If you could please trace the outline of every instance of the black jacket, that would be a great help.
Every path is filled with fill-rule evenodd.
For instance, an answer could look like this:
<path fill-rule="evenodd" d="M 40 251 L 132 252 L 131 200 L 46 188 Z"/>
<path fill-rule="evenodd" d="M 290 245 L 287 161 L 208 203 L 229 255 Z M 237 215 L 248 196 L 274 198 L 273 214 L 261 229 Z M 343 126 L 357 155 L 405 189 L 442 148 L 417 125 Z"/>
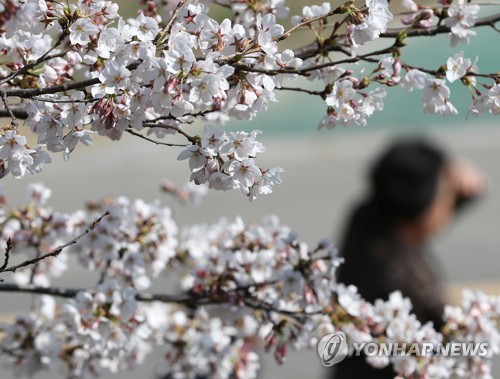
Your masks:
<path fill-rule="evenodd" d="M 349 221 L 345 236 L 340 251 L 345 260 L 338 270 L 337 282 L 355 285 L 363 298 L 371 303 L 378 299 L 387 300 L 390 293 L 400 290 L 404 296 L 410 298 L 413 305 L 413 312 L 422 323 L 432 321 L 438 330 L 442 325 L 442 317 L 444 309 L 444 299 L 435 264 L 424 247 L 412 248 L 405 246 L 396 239 L 391 230 L 389 221 L 373 202 L 368 201 L 358 207 Z M 365 362 L 364 357 L 351 357 L 336 365 L 335 379 L 366 378 L 374 379 L 393 378 L 397 375 L 390 366 L 384 369 L 373 368 Z"/>

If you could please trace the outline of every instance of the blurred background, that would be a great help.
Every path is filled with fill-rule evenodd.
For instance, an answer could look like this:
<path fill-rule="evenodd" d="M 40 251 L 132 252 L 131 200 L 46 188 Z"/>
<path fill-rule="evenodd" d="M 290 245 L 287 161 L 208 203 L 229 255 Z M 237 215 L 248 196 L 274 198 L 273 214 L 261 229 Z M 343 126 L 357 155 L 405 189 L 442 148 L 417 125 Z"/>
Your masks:
<path fill-rule="evenodd" d="M 12 204 L 25 204 L 25 187 L 30 182 L 42 182 L 53 190 L 51 203 L 57 211 L 72 211 L 82 207 L 86 200 L 97 200 L 109 195 L 121 195 L 148 200 L 159 198 L 165 205 L 172 205 L 179 226 L 195 223 L 212 223 L 222 217 L 231 219 L 240 214 L 246 221 L 259 220 L 268 214 L 277 214 L 283 222 L 299 233 L 299 238 L 313 245 L 326 236 L 335 240 L 341 233 L 346 213 L 363 192 L 366 167 L 385 145 L 397 135 L 426 135 L 438 141 L 455 156 L 470 159 L 488 175 L 489 186 L 486 196 L 442 234 L 434 246 L 447 285 L 450 302 L 458 302 L 461 287 L 477 288 L 492 294 L 500 294 L 500 240 L 498 215 L 500 211 L 500 130 L 498 120 L 488 114 L 478 119 L 467 113 L 472 98 L 467 88 L 456 82 L 451 86 L 453 103 L 459 110 L 459 115 L 445 118 L 423 114 L 420 92 L 408 93 L 398 88 L 389 88 L 384 110 L 369 118 L 367 127 L 354 127 L 315 131 L 327 109 L 321 99 L 303 94 L 278 92 L 279 103 L 271 104 L 269 111 L 248 122 L 232 122 L 225 126 L 226 130 L 263 130 L 261 138 L 268 150 L 258 158 L 261 167 L 281 166 L 284 170 L 283 182 L 271 195 L 262 197 L 251 203 L 237 191 L 219 193 L 211 191 L 198 208 L 181 207 L 159 192 L 162 179 L 169 179 L 180 185 L 190 179 L 187 162 L 176 162 L 179 148 L 161 147 L 126 134 L 121 142 L 114 142 L 97 137 L 94 146 L 88 148 L 79 146 L 67 163 L 59 156 L 38 175 L 16 180 L 8 176 L 2 183 Z M 500 57 L 491 46 L 498 46 L 498 34 L 490 28 L 481 28 L 470 45 L 451 48 L 447 36 L 412 38 L 404 53 L 405 60 L 413 65 L 437 68 L 449 57 L 461 49 L 472 60 L 479 56 L 478 63 L 483 73 L 498 71 Z M 314 352 L 291 353 L 286 363 L 279 368 L 271 356 L 264 356 L 261 378 L 287 377 L 292 378 L 320 378 L 326 376 Z M 25 310 L 31 301 L 28 295 L 7 295 L 0 305 L 1 318 L 5 319 L 19 310 Z M 162 356 L 159 350 L 140 369 L 120 374 L 121 379 L 154 377 L 155 361 Z M 63 286 L 81 286 L 88 282 L 87 274 L 76 269 L 67 273 L 58 283 Z M 300 14 L 302 6 L 314 1 L 290 1 L 291 15 Z M 130 16 L 134 14 L 133 2 L 120 1 Z M 305 33 L 293 45 L 311 42 L 310 36 Z M 500 377 L 500 361 L 495 362 L 495 377 Z M 10 373 L 0 371 L 3 379 L 11 379 Z M 50 373 L 40 378 L 57 378 L 57 373 Z M 191 130 L 196 134 L 201 132 L 200 125 Z M 295 82 L 294 86 L 309 85 L 304 82 Z M 102 378 L 111 378 L 115 376 L 103 373 Z M 391 42 L 379 41 L 380 47 Z M 353 65 L 356 71 L 363 67 Z"/>

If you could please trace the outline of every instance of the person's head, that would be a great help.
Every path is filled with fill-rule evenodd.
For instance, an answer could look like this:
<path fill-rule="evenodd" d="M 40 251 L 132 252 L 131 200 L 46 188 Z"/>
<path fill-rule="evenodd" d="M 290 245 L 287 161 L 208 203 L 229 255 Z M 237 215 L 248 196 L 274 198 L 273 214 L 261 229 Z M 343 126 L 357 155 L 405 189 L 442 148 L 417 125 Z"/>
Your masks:
<path fill-rule="evenodd" d="M 370 183 L 371 199 L 384 214 L 389 221 L 394 232 L 414 243 L 424 242 L 443 227 L 451 216 L 455 207 L 457 196 L 448 171 L 448 159 L 444 151 L 428 141 L 423 139 L 409 139 L 396 142 L 387 149 L 375 163 L 370 174 Z"/>

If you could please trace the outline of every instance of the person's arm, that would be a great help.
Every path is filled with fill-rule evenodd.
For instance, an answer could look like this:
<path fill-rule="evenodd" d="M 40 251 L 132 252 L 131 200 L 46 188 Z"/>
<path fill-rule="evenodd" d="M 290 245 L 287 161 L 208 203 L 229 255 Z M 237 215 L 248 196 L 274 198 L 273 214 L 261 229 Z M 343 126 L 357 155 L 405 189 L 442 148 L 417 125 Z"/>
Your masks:
<path fill-rule="evenodd" d="M 478 168 L 468 161 L 462 160 L 458 160 L 451 163 L 447 168 L 447 172 L 455 189 L 456 195 L 456 201 L 455 206 L 457 211 L 463 209 L 465 205 L 472 204 L 475 200 L 479 199 L 486 189 L 487 183 L 485 176 Z"/>

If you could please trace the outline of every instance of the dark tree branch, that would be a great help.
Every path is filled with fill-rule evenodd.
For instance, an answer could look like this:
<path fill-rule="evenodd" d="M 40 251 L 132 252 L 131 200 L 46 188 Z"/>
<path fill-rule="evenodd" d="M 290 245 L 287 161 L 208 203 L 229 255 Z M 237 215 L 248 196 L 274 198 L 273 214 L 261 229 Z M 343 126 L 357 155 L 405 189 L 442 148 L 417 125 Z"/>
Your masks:
<path fill-rule="evenodd" d="M 52 94 L 77 89 L 83 88 L 94 85 L 100 83 L 99 77 L 95 77 L 97 78 L 88 79 L 80 81 L 72 82 L 61 85 L 47 87 L 43 88 L 27 89 L 22 89 L 6 90 L 5 93 L 7 97 L 11 97 L 30 98 L 37 96 L 48 94 Z M 141 62 L 137 61 L 126 66 L 128 70 L 135 70 Z"/>
<path fill-rule="evenodd" d="M 98 77 L 90 79 L 68 83 L 61 85 L 47 87 L 43 88 L 27 89 L 18 89 L 4 91 L 8 97 L 32 98 L 32 97 L 41 95 L 58 93 L 76 89 L 80 89 L 100 83 L 100 81 Z"/>
<path fill-rule="evenodd" d="M 312 95 L 320 96 L 324 96 L 324 91 L 315 91 L 302 88 L 291 87 L 287 87 L 283 86 L 281 87 L 276 87 L 277 90 L 289 91 L 306 93 Z"/>
<path fill-rule="evenodd" d="M 334 39 L 327 39 L 321 46 L 318 42 L 314 42 L 306 46 L 294 50 L 295 56 L 302 59 L 307 59 L 316 56 L 321 53 L 324 52 L 338 51 L 339 47 L 335 42 Z M 416 29 L 406 33 L 407 37 L 432 36 L 450 32 L 451 28 L 443 25 L 441 25 L 426 30 L 422 29 Z M 500 13 L 479 19 L 475 23 L 474 27 L 490 26 L 496 30 L 495 25 L 500 19 Z M 399 29 L 397 30 L 391 30 L 380 35 L 381 38 L 394 38 L 398 37 L 399 33 L 404 31 L 404 29 Z"/>
<path fill-rule="evenodd" d="M 391 29 L 386 32 L 381 34 L 379 38 L 394 38 L 398 37 L 399 33 L 404 32 L 407 37 L 430 36 L 434 36 L 440 34 L 451 32 L 451 28 L 445 25 L 440 25 L 427 29 L 414 29 L 408 32 L 405 32 L 405 29 Z M 494 27 L 496 23 L 500 21 L 500 13 L 498 13 L 493 15 L 476 20 L 476 21 L 473 27 L 478 27 L 487 26 Z"/>
<path fill-rule="evenodd" d="M 59 37 L 55 44 L 46 52 L 35 61 L 29 64 L 25 65 L 17 71 L 13 72 L 6 77 L 0 81 L 0 85 L 5 83 L 9 81 L 19 75 L 25 74 L 32 68 L 38 65 L 46 60 L 52 59 L 53 57 L 48 55 L 61 44 L 67 34 L 62 33 Z"/>
<path fill-rule="evenodd" d="M 232 297 L 231 295 L 239 291 L 244 291 L 251 287 L 259 287 L 260 284 L 253 285 L 237 288 L 215 296 L 208 294 L 179 294 L 175 295 L 169 294 L 136 294 L 135 299 L 141 302 L 157 302 L 182 304 L 189 307 L 214 304 L 235 304 L 234 299 L 239 300 L 241 297 Z M 41 287 L 30 284 L 28 285 L 20 285 L 12 283 L 0 284 L 0 292 L 7 292 L 22 293 L 42 295 L 48 295 L 65 298 L 74 298 L 79 292 L 86 291 L 92 293 L 92 290 L 79 288 Z M 273 305 L 251 297 L 243 298 L 242 304 L 250 308 L 264 310 L 270 312 L 275 312 L 290 316 L 307 316 L 321 314 L 322 311 L 307 312 L 304 310 L 292 311 L 275 308 Z M 238 300 L 237 304 L 241 304 Z"/>
<path fill-rule="evenodd" d="M 197 144 L 199 140 L 197 137 L 189 135 L 180 128 L 176 126 L 165 124 L 159 124 L 146 122 L 142 124 L 145 127 L 155 128 L 159 128 L 173 130 L 184 136 L 190 142 L 194 144 Z"/>
<path fill-rule="evenodd" d="M 154 42 L 155 43 L 159 42 L 159 44 L 162 44 L 165 37 L 165 36 L 169 35 L 174 24 L 179 14 L 181 9 L 185 4 L 188 0 L 180 0 L 175 9 L 163 32 L 159 33 L 156 38 Z"/>
<path fill-rule="evenodd" d="M 16 127 L 17 126 L 16 117 L 12 110 L 11 109 L 7 99 L 7 96 L 6 91 L 4 91 L 1 87 L 0 89 L 0 96 L 4 105 L 5 111 L 7 114 L 11 119 L 11 123 L 13 127 Z"/>
<path fill-rule="evenodd" d="M 277 41 L 281 41 L 287 38 L 291 35 L 291 33 L 295 31 L 301 27 L 309 25 L 314 22 L 317 21 L 323 20 L 334 15 L 337 15 L 342 13 L 345 12 L 344 7 L 345 9 L 345 4 L 343 4 L 332 10 L 326 14 L 312 18 L 308 19 L 307 18 L 302 20 L 296 25 L 292 27 L 281 35 L 276 38 Z"/>
<path fill-rule="evenodd" d="M 110 213 L 107 211 L 97 219 L 87 228 L 79 235 L 70 241 L 64 244 L 57 247 L 48 253 L 45 254 L 33 259 L 27 260 L 19 264 L 15 265 L 5 268 L 1 269 L 0 272 L 15 272 L 19 269 L 28 266 L 33 265 L 40 261 L 49 257 L 54 257 L 58 255 L 66 248 L 76 243 L 83 237 L 95 229 L 95 228 L 100 221 Z"/>
<path fill-rule="evenodd" d="M 132 129 L 128 129 L 125 131 L 132 135 L 136 136 L 147 141 L 154 143 L 157 145 L 162 145 L 172 147 L 186 147 L 186 145 L 184 144 L 177 144 L 162 142 L 154 140 L 137 132 Z"/>
<path fill-rule="evenodd" d="M 12 248 L 12 239 L 9 237 L 6 242 L 6 246 L 5 253 L 4 263 L 0 268 L 0 272 L 4 270 L 8 265 L 9 260 L 10 256 L 10 252 Z M 1 282 L 1 278 L 0 280 Z"/>
<path fill-rule="evenodd" d="M 12 109 L 8 110 L 0 110 L 0 118 L 3 117 L 11 117 L 11 112 L 17 119 L 21 119 L 24 120 L 28 118 L 29 117 L 28 112 L 22 109 L 14 109 L 16 108 Z"/>
<path fill-rule="evenodd" d="M 253 72 L 262 73 L 270 75 L 285 74 L 296 74 L 301 75 L 313 71 L 328 67 L 334 66 L 339 64 L 348 63 L 354 63 L 364 59 L 364 58 L 376 55 L 391 53 L 393 50 L 393 46 L 373 52 L 363 55 L 356 56 L 356 57 L 333 61 L 320 64 L 300 69 L 280 69 L 272 70 L 256 68 L 242 65 L 235 67 L 239 70 L 247 72 Z"/>

